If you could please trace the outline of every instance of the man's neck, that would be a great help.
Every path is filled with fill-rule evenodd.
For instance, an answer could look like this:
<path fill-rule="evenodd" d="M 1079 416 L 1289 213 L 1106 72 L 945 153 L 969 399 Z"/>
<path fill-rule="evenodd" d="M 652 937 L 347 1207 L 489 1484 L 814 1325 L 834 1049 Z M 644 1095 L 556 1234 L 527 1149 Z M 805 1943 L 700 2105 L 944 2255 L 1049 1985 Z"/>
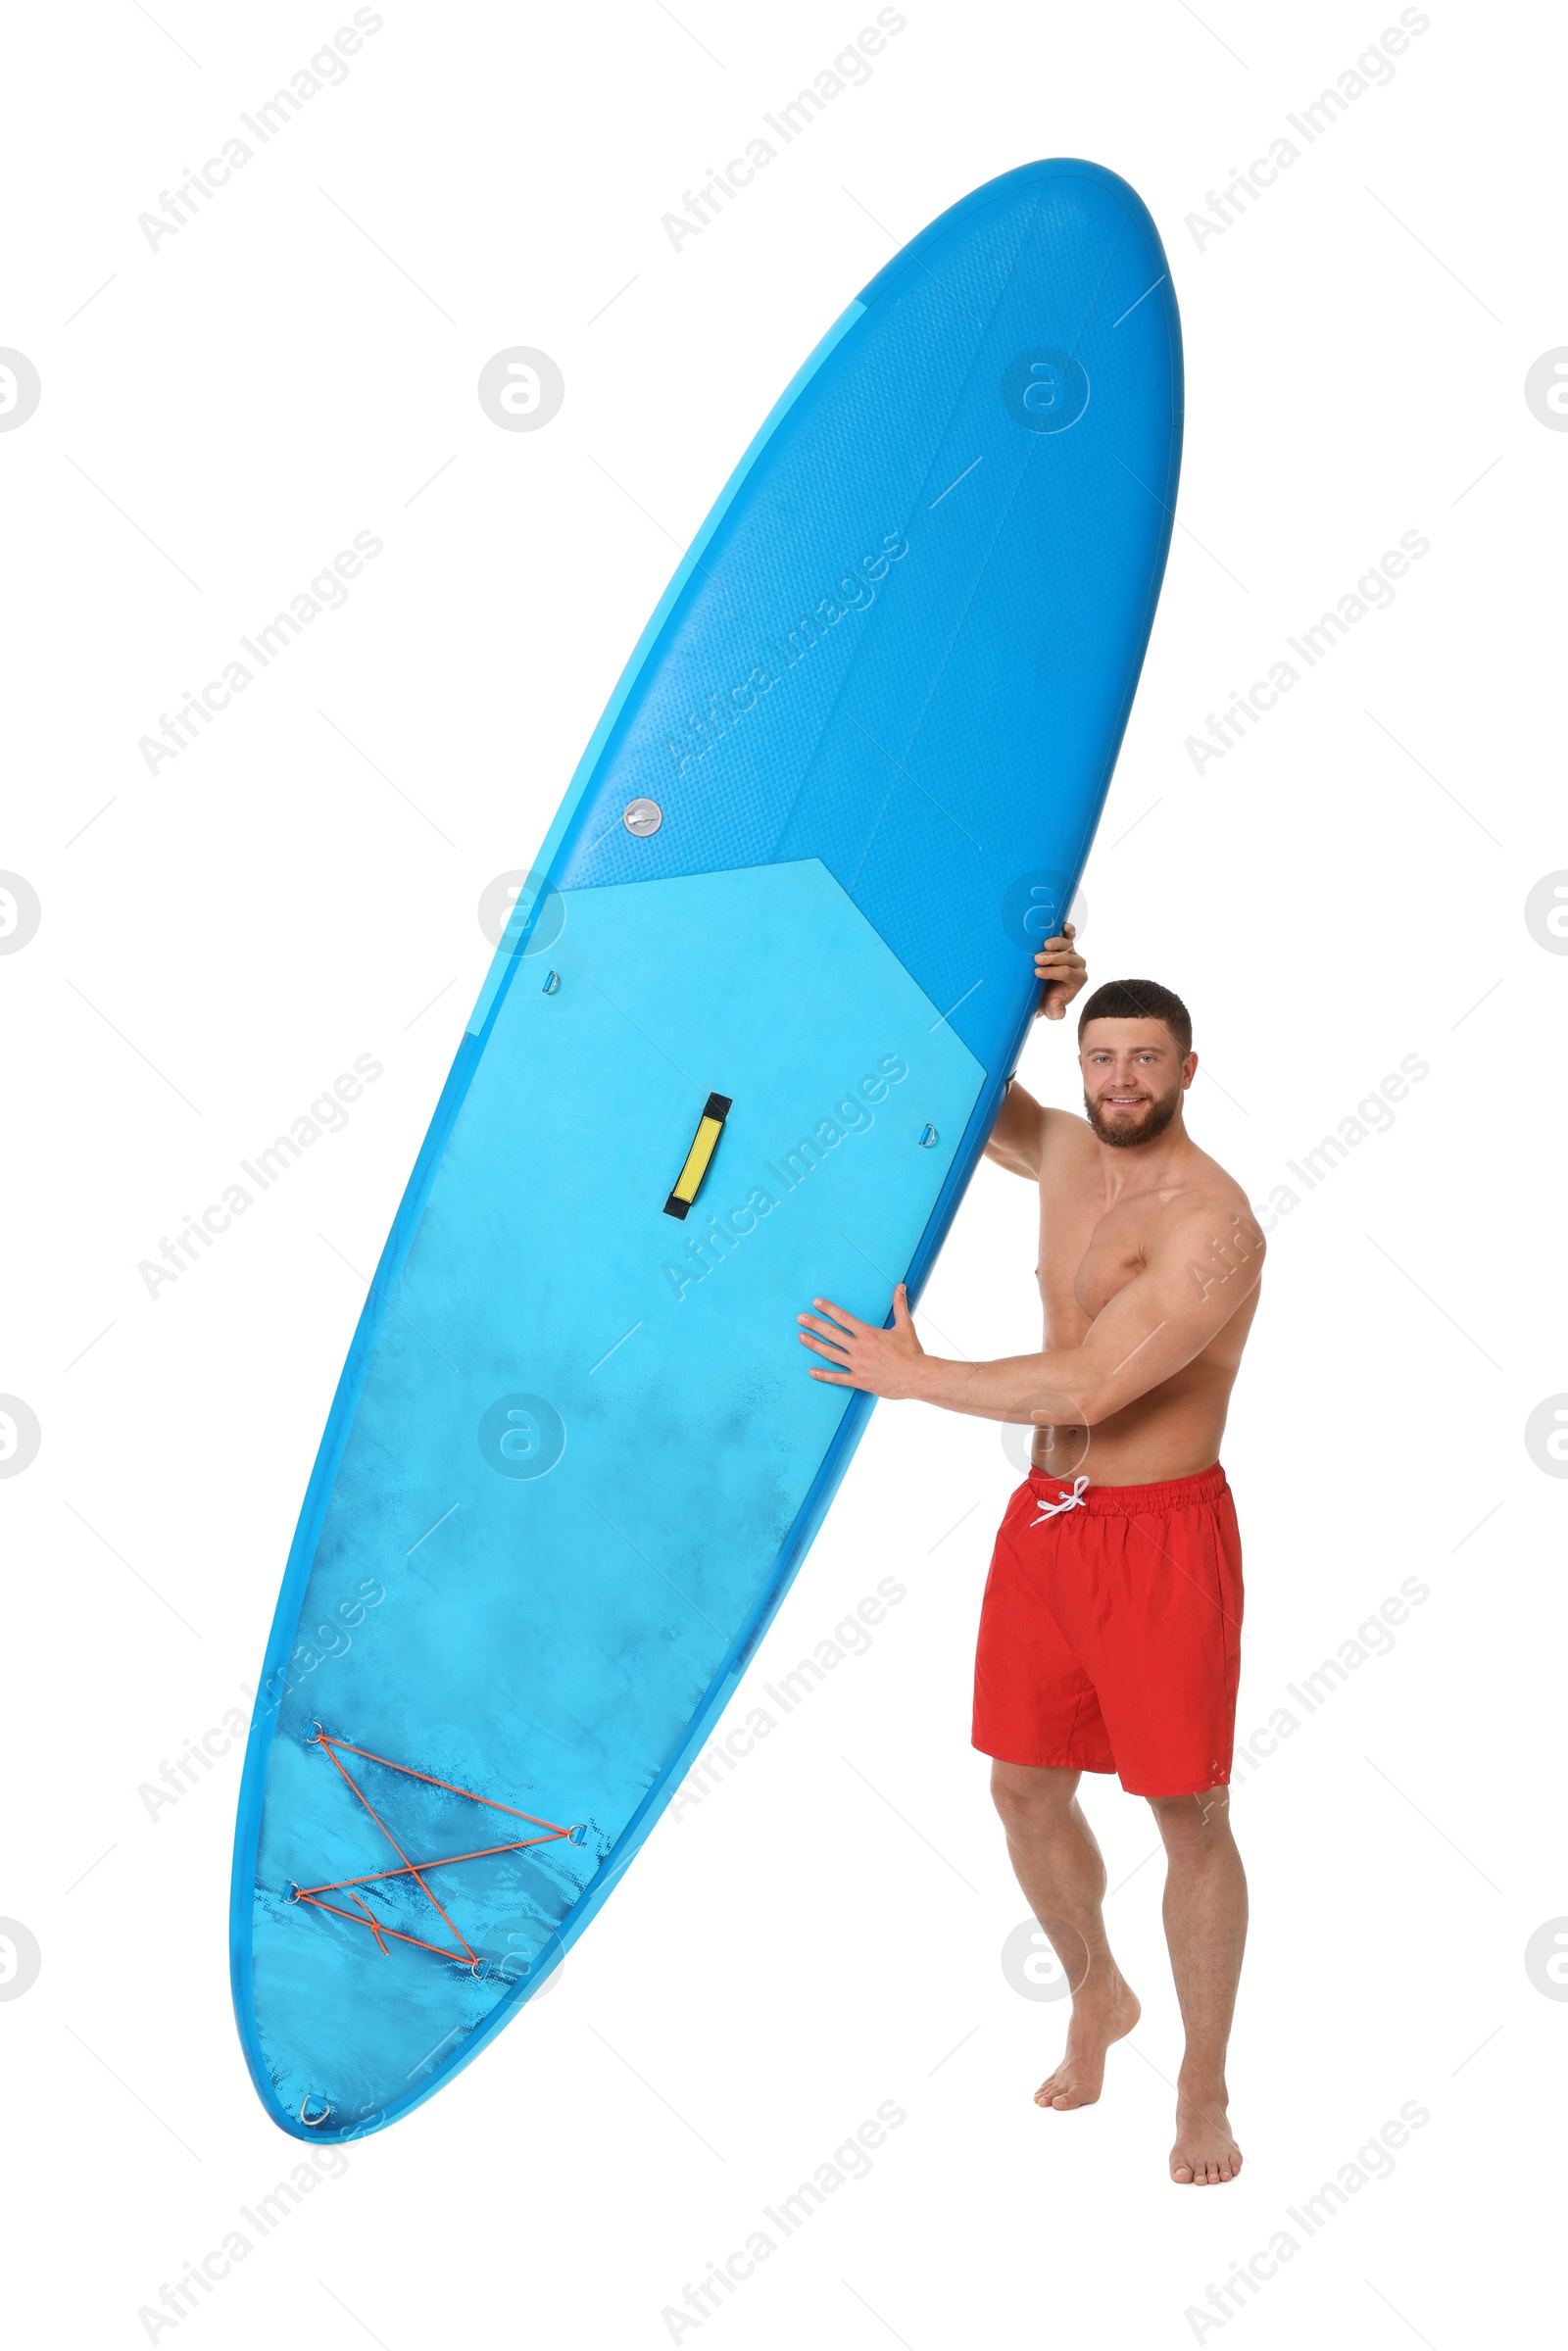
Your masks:
<path fill-rule="evenodd" d="M 1101 1168 L 1108 1207 L 1132 1197 L 1165 1188 L 1179 1180 L 1199 1154 L 1186 1131 L 1179 1108 L 1169 1127 L 1148 1144 L 1117 1147 L 1099 1141 Z"/>

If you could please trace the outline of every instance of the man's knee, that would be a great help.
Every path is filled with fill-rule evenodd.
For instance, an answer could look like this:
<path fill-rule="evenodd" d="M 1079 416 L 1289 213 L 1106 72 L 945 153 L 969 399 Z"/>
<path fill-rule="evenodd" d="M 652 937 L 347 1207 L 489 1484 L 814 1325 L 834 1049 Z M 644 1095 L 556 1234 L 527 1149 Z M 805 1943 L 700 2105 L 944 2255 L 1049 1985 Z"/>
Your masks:
<path fill-rule="evenodd" d="M 1230 1791 L 1228 1786 L 1219 1786 L 1188 1795 L 1148 1798 L 1168 1854 L 1199 1854 L 1212 1849 L 1230 1837 Z"/>
<path fill-rule="evenodd" d="M 1032 1767 L 993 1761 L 991 1790 L 995 1806 L 1007 1829 L 1025 1835 L 1052 1830 L 1073 1805 L 1080 1775 L 1076 1770 L 1049 1767 Z"/>

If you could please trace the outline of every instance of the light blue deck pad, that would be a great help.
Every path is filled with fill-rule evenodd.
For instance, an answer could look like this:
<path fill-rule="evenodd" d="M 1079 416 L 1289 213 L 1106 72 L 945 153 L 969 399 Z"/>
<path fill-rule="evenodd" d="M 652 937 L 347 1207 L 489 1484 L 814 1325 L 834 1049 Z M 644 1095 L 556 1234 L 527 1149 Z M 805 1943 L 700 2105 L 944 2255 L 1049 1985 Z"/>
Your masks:
<path fill-rule="evenodd" d="M 1060 922 L 1088 851 L 1138 678 L 1168 547 L 1182 426 L 1179 324 L 1157 233 L 1126 183 L 1090 164 L 1032 165 L 975 191 L 905 249 L 838 321 L 753 443 L 656 612 L 586 753 L 496 957 L 389 1238 L 341 1379 L 287 1565 L 247 1756 L 235 1853 L 232 1934 L 235 2008 L 254 2082 L 273 2119 L 300 2137 L 357 2136 L 416 2105 L 513 2016 L 601 1904 L 667 1801 L 791 1583 L 865 1424 L 871 1398 L 811 1380 L 794 1317 L 820 1295 L 882 1324 L 900 1279 L 917 1296 L 977 1158 L 1037 1002 L 1032 951 Z M 665 1207 L 711 1095 L 731 1104 L 694 1205 L 683 1220 Z M 659 828 L 639 836 L 622 819 L 633 799 L 658 803 Z"/>

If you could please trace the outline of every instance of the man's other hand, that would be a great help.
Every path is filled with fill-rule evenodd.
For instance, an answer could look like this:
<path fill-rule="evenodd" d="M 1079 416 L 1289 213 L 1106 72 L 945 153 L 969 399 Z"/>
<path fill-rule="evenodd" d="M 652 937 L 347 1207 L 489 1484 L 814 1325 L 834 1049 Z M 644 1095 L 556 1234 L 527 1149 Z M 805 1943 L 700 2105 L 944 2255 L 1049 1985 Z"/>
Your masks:
<path fill-rule="evenodd" d="M 918 1395 L 919 1367 L 927 1360 L 915 1332 L 907 1301 L 906 1285 L 897 1285 L 893 1296 L 894 1329 L 872 1327 L 827 1298 L 812 1299 L 820 1314 L 798 1314 L 801 1343 L 827 1359 L 834 1369 L 810 1368 L 810 1377 L 821 1382 L 855 1388 L 884 1398 L 906 1398 Z"/>
<path fill-rule="evenodd" d="M 1069 1002 L 1082 990 L 1087 978 L 1087 966 L 1084 958 L 1074 946 L 1075 926 L 1069 921 L 1064 924 L 1062 934 L 1046 941 L 1035 955 L 1035 973 L 1045 990 L 1038 1012 L 1049 1019 L 1062 1019 Z"/>

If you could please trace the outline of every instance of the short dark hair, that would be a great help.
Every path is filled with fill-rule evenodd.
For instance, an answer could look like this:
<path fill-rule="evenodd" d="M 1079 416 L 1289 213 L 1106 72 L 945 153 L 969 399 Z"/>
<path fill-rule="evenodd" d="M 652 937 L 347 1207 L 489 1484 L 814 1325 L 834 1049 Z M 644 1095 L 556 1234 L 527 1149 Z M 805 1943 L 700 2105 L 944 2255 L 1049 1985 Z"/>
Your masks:
<path fill-rule="evenodd" d="M 1077 1031 L 1081 1042 L 1085 1026 L 1094 1019 L 1157 1019 L 1167 1027 L 1184 1057 L 1192 1050 L 1192 1020 L 1185 1004 L 1171 991 L 1150 979 L 1108 981 L 1094 991 L 1082 1008 Z"/>

